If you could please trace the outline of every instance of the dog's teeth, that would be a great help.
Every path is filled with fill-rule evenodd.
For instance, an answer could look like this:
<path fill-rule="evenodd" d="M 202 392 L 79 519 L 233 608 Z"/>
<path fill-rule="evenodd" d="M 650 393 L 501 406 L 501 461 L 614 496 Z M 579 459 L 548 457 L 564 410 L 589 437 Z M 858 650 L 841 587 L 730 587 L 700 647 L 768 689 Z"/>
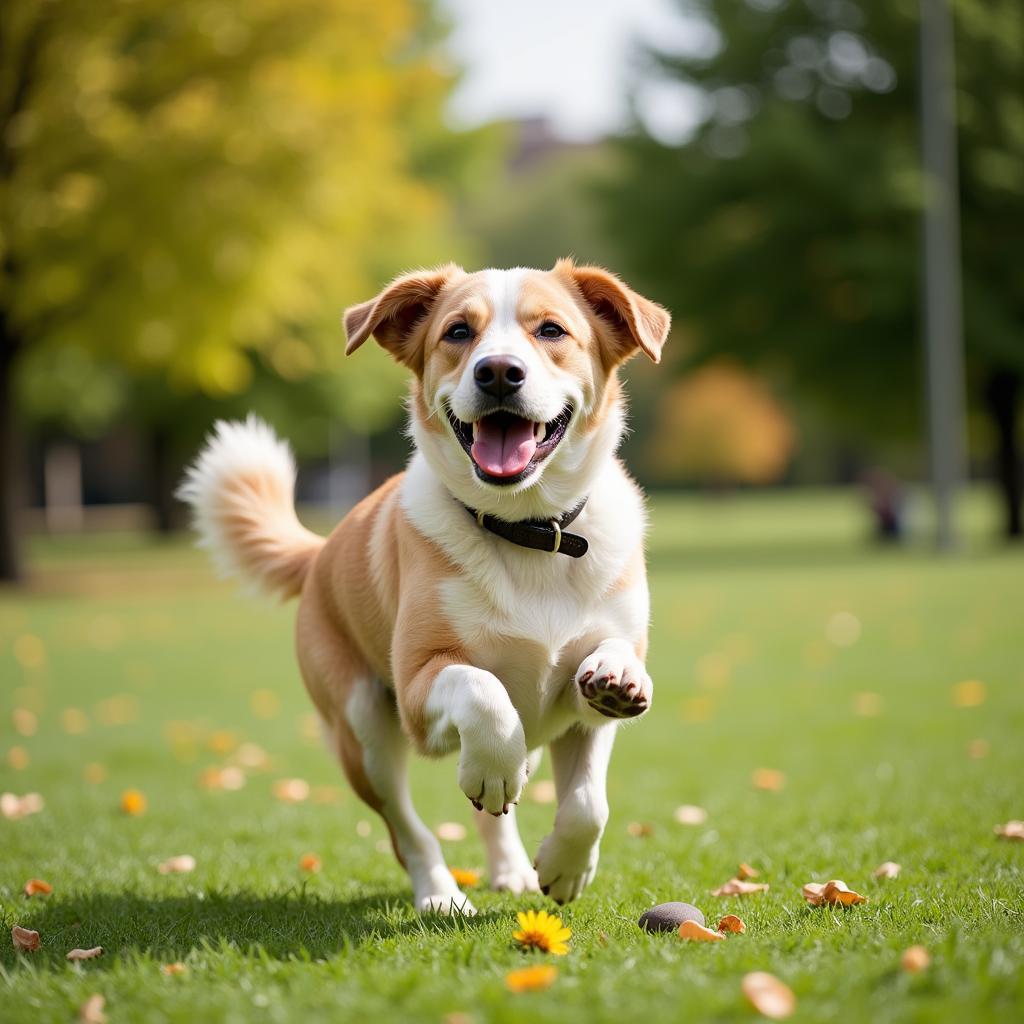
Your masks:
<path fill-rule="evenodd" d="M 475 422 L 471 422 L 468 424 L 469 428 L 470 440 L 475 443 Z"/>
<path fill-rule="evenodd" d="M 543 441 L 546 429 L 546 424 L 542 422 L 536 422 L 534 428 L 534 434 L 535 440 L 539 442 Z"/>

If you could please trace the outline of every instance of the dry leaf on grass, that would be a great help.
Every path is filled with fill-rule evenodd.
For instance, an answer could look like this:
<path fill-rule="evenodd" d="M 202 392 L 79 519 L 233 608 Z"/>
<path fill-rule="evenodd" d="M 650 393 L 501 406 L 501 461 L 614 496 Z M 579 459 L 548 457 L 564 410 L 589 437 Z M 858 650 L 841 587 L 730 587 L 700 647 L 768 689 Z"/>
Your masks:
<path fill-rule="evenodd" d="M 82 961 L 96 958 L 102 955 L 104 951 L 102 946 L 99 946 L 88 949 L 83 949 L 79 948 L 73 949 L 66 954 L 66 959 L 70 961 Z"/>
<path fill-rule="evenodd" d="M 13 944 L 16 950 L 26 952 L 32 952 L 37 951 L 40 947 L 40 937 L 38 932 L 33 930 L 14 925 L 11 932 Z"/>
<path fill-rule="evenodd" d="M 99 993 L 90 996 L 80 1007 L 78 1013 L 78 1019 L 86 1024 L 106 1024 L 107 1018 L 104 1012 L 105 998 Z"/>
<path fill-rule="evenodd" d="M 837 879 L 822 883 L 808 883 L 803 888 L 803 896 L 810 905 L 817 906 L 824 904 L 850 906 L 866 902 L 866 898 L 847 887 L 846 883 Z"/>
<path fill-rule="evenodd" d="M 187 970 L 187 966 L 181 962 L 176 962 L 162 965 L 160 969 L 162 974 L 169 976 L 186 974 Z"/>
<path fill-rule="evenodd" d="M 309 797 L 310 789 L 308 782 L 300 778 L 278 779 L 273 786 L 273 795 L 281 801 L 294 803 L 303 802 Z"/>
<path fill-rule="evenodd" d="M 909 973 L 918 973 L 927 969 L 931 961 L 930 955 L 925 947 L 921 945 L 914 945 L 905 950 L 900 957 L 900 965 L 903 970 Z"/>
<path fill-rule="evenodd" d="M 506 987 L 512 992 L 517 993 L 542 990 L 551 986 L 557 978 L 558 968 L 552 965 L 536 965 L 529 967 L 512 971 L 505 978 Z"/>
<path fill-rule="evenodd" d="M 141 791 L 134 789 L 130 789 L 123 792 L 120 799 L 120 808 L 123 813 L 132 816 L 138 816 L 144 813 L 147 806 L 147 802 L 144 795 Z"/>
<path fill-rule="evenodd" d="M 21 771 L 28 767 L 30 760 L 30 756 L 28 752 L 24 747 L 18 746 L 14 746 L 9 749 L 7 756 L 8 763 L 13 770 L 17 771 Z"/>
<path fill-rule="evenodd" d="M 755 1009 L 764 1016 L 777 1020 L 785 1019 L 792 1015 L 796 1007 L 796 999 L 791 989 L 777 978 L 766 972 L 753 972 L 745 975 L 741 984 L 741 991 Z"/>
<path fill-rule="evenodd" d="M 742 880 L 759 877 L 760 872 L 755 869 L 745 862 L 741 862 L 738 867 L 736 877 Z"/>
<path fill-rule="evenodd" d="M 454 867 L 449 869 L 454 879 L 459 886 L 466 887 L 474 887 L 478 885 L 480 881 L 480 873 L 474 870 Z"/>
<path fill-rule="evenodd" d="M 717 930 L 722 933 L 728 933 L 741 934 L 746 931 L 745 923 L 736 915 L 729 914 L 722 917 L 717 926 Z"/>
<path fill-rule="evenodd" d="M 651 823 L 634 821 L 627 824 L 627 831 L 629 835 L 635 838 L 645 838 L 650 837 L 653 833 L 654 829 Z"/>
<path fill-rule="evenodd" d="M 6 792 L 0 795 L 0 814 L 10 820 L 16 820 L 41 811 L 45 805 L 43 799 L 39 793 L 29 793 L 20 797 L 12 793 Z"/>
<path fill-rule="evenodd" d="M 995 826 L 994 832 L 998 837 L 1013 840 L 1024 840 L 1024 821 L 1012 820 L 1006 823 Z"/>
<path fill-rule="evenodd" d="M 196 866 L 196 861 L 194 857 L 190 855 L 176 855 L 157 865 L 157 869 L 160 874 L 183 873 L 188 873 L 194 870 Z"/>
<path fill-rule="evenodd" d="M 467 834 L 467 830 L 461 823 L 455 822 L 442 822 L 435 829 L 436 835 L 441 839 L 445 841 L 456 842 L 464 840 Z"/>
<path fill-rule="evenodd" d="M 199 779 L 200 785 L 204 788 L 215 791 L 237 791 L 244 787 L 246 779 L 245 773 L 240 767 L 233 765 L 223 767 L 211 766 L 203 771 Z"/>
<path fill-rule="evenodd" d="M 678 928 L 678 936 L 684 940 L 704 942 L 715 942 L 724 941 L 724 935 L 710 929 L 693 920 L 685 920 Z"/>
<path fill-rule="evenodd" d="M 321 859 L 315 853 L 307 853 L 300 858 L 299 865 L 301 870 L 311 873 L 320 872 L 322 865 Z"/>
<path fill-rule="evenodd" d="M 712 892 L 712 896 L 736 896 L 747 895 L 766 891 L 770 888 L 768 883 L 756 883 L 737 878 L 733 878 Z"/>
<path fill-rule="evenodd" d="M 694 805 L 684 804 L 676 808 L 674 814 L 674 820 L 680 824 L 694 826 L 706 823 L 708 815 L 706 810 L 698 806 Z"/>
<path fill-rule="evenodd" d="M 974 739 L 968 746 L 967 751 L 969 757 L 976 760 L 986 758 L 990 752 L 990 744 L 986 739 Z"/>
<path fill-rule="evenodd" d="M 774 769 L 761 768 L 754 771 L 752 778 L 753 785 L 758 789 L 765 791 L 777 792 L 783 789 L 785 782 L 785 777 L 782 772 Z"/>
<path fill-rule="evenodd" d="M 53 887 L 47 882 L 41 879 L 37 879 L 33 878 L 28 880 L 23 887 L 23 892 L 26 897 L 31 897 L 37 895 L 50 895 L 53 891 Z"/>
<path fill-rule="evenodd" d="M 980 706 L 986 700 L 986 688 L 983 682 L 976 680 L 967 680 L 954 685 L 952 689 L 952 701 L 955 706 L 962 708 L 970 708 Z"/>
<path fill-rule="evenodd" d="M 890 861 L 886 861 L 879 865 L 874 872 L 874 877 L 878 879 L 893 879 L 899 876 L 902 866 L 898 863 Z"/>
<path fill-rule="evenodd" d="M 527 788 L 527 795 L 534 802 L 541 804 L 549 804 L 554 803 L 557 797 L 555 783 L 550 780 L 538 780 Z"/>

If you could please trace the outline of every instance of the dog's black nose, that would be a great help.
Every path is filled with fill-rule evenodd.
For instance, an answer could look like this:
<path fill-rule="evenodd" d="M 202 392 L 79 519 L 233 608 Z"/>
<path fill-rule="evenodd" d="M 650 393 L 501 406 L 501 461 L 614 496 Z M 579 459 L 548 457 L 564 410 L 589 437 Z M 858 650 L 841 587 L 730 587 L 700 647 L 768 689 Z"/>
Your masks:
<path fill-rule="evenodd" d="M 495 355 L 478 360 L 474 368 L 474 378 L 478 386 L 483 392 L 499 401 L 519 390 L 526 380 L 526 366 L 519 358 L 509 355 Z"/>

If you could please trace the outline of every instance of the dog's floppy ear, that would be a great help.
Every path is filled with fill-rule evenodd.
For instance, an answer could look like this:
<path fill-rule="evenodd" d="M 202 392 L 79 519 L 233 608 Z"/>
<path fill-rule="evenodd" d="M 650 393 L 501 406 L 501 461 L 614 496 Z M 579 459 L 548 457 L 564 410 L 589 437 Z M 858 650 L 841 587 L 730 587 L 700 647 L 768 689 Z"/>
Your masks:
<path fill-rule="evenodd" d="M 455 264 L 448 264 L 433 270 L 416 271 L 397 277 L 375 298 L 348 308 L 344 314 L 344 324 L 347 337 L 346 354 L 350 354 L 360 347 L 371 335 L 396 359 L 418 372 L 422 365 L 422 352 L 415 338 L 415 328 L 426 315 L 442 288 L 460 270 Z"/>
<path fill-rule="evenodd" d="M 642 351 L 655 363 L 660 361 L 662 348 L 667 338 L 671 323 L 670 314 L 663 307 L 633 291 L 616 276 L 598 266 L 576 266 L 571 259 L 562 259 L 555 264 L 554 271 L 571 279 L 586 302 L 608 328 L 611 349 L 608 353 L 610 363 L 614 366 L 628 359 L 638 351 Z"/>

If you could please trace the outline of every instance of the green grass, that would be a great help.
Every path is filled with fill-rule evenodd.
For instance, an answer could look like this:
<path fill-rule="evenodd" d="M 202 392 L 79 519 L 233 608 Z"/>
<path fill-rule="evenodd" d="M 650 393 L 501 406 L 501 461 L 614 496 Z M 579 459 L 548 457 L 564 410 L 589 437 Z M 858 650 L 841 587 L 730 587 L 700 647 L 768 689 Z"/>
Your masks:
<path fill-rule="evenodd" d="M 382 845 L 385 830 L 351 793 L 308 729 L 309 708 L 290 652 L 293 610 L 248 600 L 211 578 L 200 557 L 182 543 L 159 545 L 127 536 L 39 542 L 37 583 L 30 592 L 0 595 L 0 789 L 44 794 L 45 811 L 19 821 L 0 820 L 0 1018 L 9 1022 L 69 1020 L 89 994 L 104 994 L 110 1021 L 442 1020 L 459 1011 L 478 1021 L 752 1020 L 738 988 L 745 971 L 770 970 L 795 989 L 798 1020 L 913 1021 L 1010 1019 L 1024 1012 L 1024 846 L 994 839 L 993 824 L 1024 816 L 1023 557 L 984 540 L 992 515 L 983 499 L 972 501 L 969 552 L 943 562 L 921 548 L 881 552 L 864 546 L 854 498 L 822 494 L 729 499 L 664 498 L 656 501 L 651 556 L 654 621 L 650 664 L 657 692 L 652 714 L 622 732 L 609 780 L 612 812 L 596 883 L 562 914 L 574 933 L 556 984 L 546 992 L 512 996 L 503 987 L 507 971 L 545 958 L 521 955 L 510 942 L 514 911 L 547 901 L 474 891 L 480 915 L 469 921 L 421 920 L 412 913 L 406 878 Z M 635 918 L 652 903 L 672 899 L 692 900 L 711 918 L 737 911 L 748 933 L 711 946 L 640 933 Z M 237 792 L 210 792 L 197 783 L 203 769 L 226 759 L 209 748 L 224 730 L 266 748 L 273 762 Z M 425 821 L 471 820 L 451 761 L 417 766 L 414 789 Z M 799 894 L 803 882 L 841 877 L 871 900 L 847 911 L 808 908 Z M 771 891 L 739 900 L 710 896 L 742 860 L 758 866 Z M 282 804 L 270 792 L 275 778 L 305 777 L 325 802 Z M 552 808 L 525 800 L 520 821 L 529 848 L 549 829 Z M 899 953 L 914 942 L 928 946 L 934 966 L 916 977 L 898 970 Z M 828 640 L 829 621 L 841 611 L 857 616 L 862 635 L 849 647 Z M 452 865 L 481 869 L 484 851 L 473 835 L 446 847 Z M 41 952 L 17 956 L 5 936 L 13 922 L 41 932 Z M 42 639 L 46 664 L 25 668 L 15 657 L 15 642 L 28 633 Z M 956 707 L 951 688 L 969 678 L 984 682 L 986 699 L 976 707 Z M 119 794 L 130 786 L 146 793 L 148 811 L 133 819 L 118 812 Z M 710 815 L 703 827 L 678 826 L 672 812 L 679 803 L 699 803 Z M 197 857 L 193 874 L 161 876 L 155 863 L 181 852 Z M 786 773 L 782 792 L 756 791 L 750 774 L 761 766 Z M 14 707 L 38 712 L 38 732 L 22 738 L 11 728 Z M 106 956 L 77 966 L 64 962 L 67 949 L 100 944 Z M 55 894 L 26 902 L 20 890 L 30 876 L 51 881 Z M 875 882 L 874 866 L 890 858 L 905 866 L 899 880 Z M 66 733 L 62 715 L 70 707 L 85 712 L 87 731 Z M 878 694 L 879 714 L 867 718 L 854 710 L 860 693 Z M 297 861 L 310 850 L 324 860 L 319 875 L 302 875 Z M 6 754 L 15 744 L 28 750 L 29 767 L 13 771 Z M 977 738 L 991 745 L 987 758 L 970 759 L 966 749 Z M 165 977 L 159 966 L 185 961 L 187 974 Z M 84 780 L 90 763 L 104 767 L 104 782 Z M 628 834 L 634 820 L 653 828 L 646 838 Z"/>

